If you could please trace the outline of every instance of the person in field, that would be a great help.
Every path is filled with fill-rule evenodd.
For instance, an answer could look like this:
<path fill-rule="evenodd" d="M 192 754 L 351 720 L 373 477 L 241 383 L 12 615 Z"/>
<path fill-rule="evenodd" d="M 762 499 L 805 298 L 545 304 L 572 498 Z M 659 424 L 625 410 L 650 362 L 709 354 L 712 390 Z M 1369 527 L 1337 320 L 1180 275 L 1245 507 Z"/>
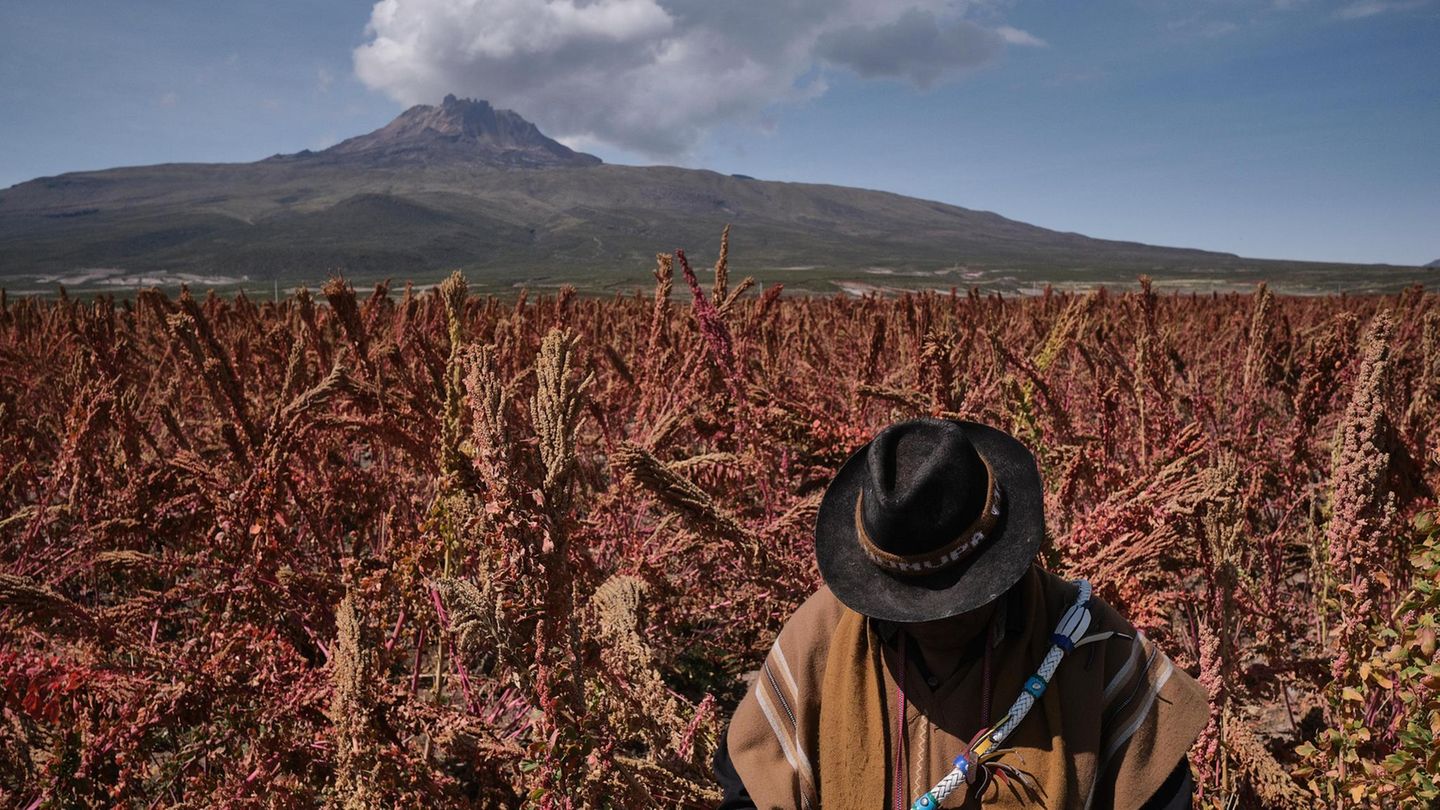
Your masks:
<path fill-rule="evenodd" d="M 729 724 L 713 764 L 725 798 L 720 808 L 821 808 L 863 810 L 946 807 L 1181 808 L 1191 805 L 1193 786 L 1186 753 L 1208 720 L 1207 695 L 1200 685 L 1092 591 L 1091 582 L 1067 581 L 1044 570 L 1035 559 L 1045 537 L 1042 484 L 1035 459 L 1020 441 L 1000 430 L 973 422 L 926 418 L 891 424 L 853 454 L 838 470 L 820 504 L 815 536 L 818 566 L 825 584 L 788 619 Z"/>

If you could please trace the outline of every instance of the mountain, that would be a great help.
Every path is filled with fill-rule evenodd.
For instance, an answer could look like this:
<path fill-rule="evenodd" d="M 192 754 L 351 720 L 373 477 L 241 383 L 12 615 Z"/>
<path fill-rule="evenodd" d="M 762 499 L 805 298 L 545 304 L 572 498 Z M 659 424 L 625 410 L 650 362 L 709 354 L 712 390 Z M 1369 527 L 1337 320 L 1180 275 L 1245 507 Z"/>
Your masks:
<path fill-rule="evenodd" d="M 1414 279 L 1397 269 L 1251 260 L 1228 254 L 1098 239 L 1040 228 L 990 213 L 883 192 L 830 185 L 770 181 L 675 167 L 611 165 L 557 143 L 515 112 L 449 95 L 439 106 L 413 106 L 383 128 L 320 151 L 305 151 L 242 164 L 171 164 L 79 172 L 35 179 L 0 191 L 0 278 L 8 287 L 62 283 L 126 288 L 186 280 L 313 281 L 338 271 L 358 281 L 389 277 L 430 280 L 459 267 L 480 287 L 571 282 L 588 289 L 627 289 L 646 279 L 656 253 L 683 246 L 698 255 L 712 250 L 724 225 L 732 224 L 736 267 L 793 288 L 860 291 L 900 285 L 1025 290 L 1050 280 L 1062 284 L 1133 283 L 1139 273 L 1150 273 L 1158 283 L 1206 289 L 1279 278 L 1301 289 L 1390 289 Z"/>
<path fill-rule="evenodd" d="M 593 166 L 602 162 L 595 156 L 576 152 L 542 134 L 536 126 L 513 111 L 494 109 L 488 102 L 457 98 L 448 94 L 439 106 L 415 105 L 380 130 L 346 140 L 315 155 L 308 152 L 293 156 L 277 156 L 271 161 L 300 160 L 311 162 L 317 159 L 363 166 L 383 166 L 446 163 L 480 164 L 499 167 Z"/>
<path fill-rule="evenodd" d="M 1437 259 L 1426 264 L 1424 267 L 1429 268 L 1440 268 L 1440 259 Z"/>

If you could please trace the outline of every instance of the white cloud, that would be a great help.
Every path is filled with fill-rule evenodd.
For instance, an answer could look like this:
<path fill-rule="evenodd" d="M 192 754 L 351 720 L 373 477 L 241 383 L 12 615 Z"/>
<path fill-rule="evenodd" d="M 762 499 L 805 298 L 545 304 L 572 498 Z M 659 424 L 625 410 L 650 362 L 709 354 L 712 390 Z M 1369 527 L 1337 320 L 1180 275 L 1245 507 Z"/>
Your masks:
<path fill-rule="evenodd" d="M 1006 25 L 1002 25 L 994 29 L 1006 43 L 1015 45 L 1039 47 L 1048 47 L 1048 42 L 1023 30 Z"/>
<path fill-rule="evenodd" d="M 1017 28 L 985 26 L 971 19 L 981 0 L 771 0 L 762 13 L 755 5 L 721 0 L 381 0 L 373 6 L 366 41 L 353 54 L 359 80 L 403 103 L 436 103 L 447 93 L 484 98 L 501 107 L 513 108 L 567 143 L 603 143 L 653 157 L 674 157 L 693 147 L 708 129 L 725 122 L 757 123 L 772 107 L 816 97 L 826 91 L 825 71 L 840 68 L 865 77 L 899 80 L 928 87 L 994 60 L 1007 44 L 1041 46 L 1043 41 Z"/>
<path fill-rule="evenodd" d="M 850 69 L 865 78 L 898 78 L 907 80 L 920 87 L 929 87 L 947 74 L 981 65 L 990 61 L 1000 52 L 1003 35 L 966 20 L 946 22 L 928 10 L 910 8 L 895 20 L 876 25 L 855 24 L 827 32 L 817 40 L 816 53 L 827 62 Z"/>
<path fill-rule="evenodd" d="M 1343 19 L 1360 19 L 1373 16 L 1387 12 L 1405 10 L 1416 8 L 1425 4 L 1426 0 L 1362 0 L 1350 4 L 1336 12 L 1337 16 Z"/>

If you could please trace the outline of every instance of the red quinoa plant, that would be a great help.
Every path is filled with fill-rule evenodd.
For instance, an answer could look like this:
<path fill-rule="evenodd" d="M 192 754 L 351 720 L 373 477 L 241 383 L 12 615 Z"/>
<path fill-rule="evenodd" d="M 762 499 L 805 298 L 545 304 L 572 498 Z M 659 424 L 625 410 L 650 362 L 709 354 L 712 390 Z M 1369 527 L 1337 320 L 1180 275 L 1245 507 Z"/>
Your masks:
<path fill-rule="evenodd" d="M 730 277 L 727 238 L 712 272 L 698 274 L 682 252 L 657 256 L 653 294 L 471 296 L 459 276 L 425 292 L 382 284 L 364 296 L 340 279 L 276 302 L 144 291 L 132 299 L 0 298 L 0 803 L 21 807 L 262 806 L 703 807 L 716 799 L 707 768 L 724 722 L 786 615 L 818 585 L 810 536 L 820 493 L 845 456 L 886 423 L 923 413 L 981 420 L 1017 433 L 1037 452 L 1047 489 L 1048 564 L 1095 585 L 1212 689 L 1213 723 L 1195 751 L 1204 804 L 1287 807 L 1319 801 L 1401 804 L 1434 800 L 1434 532 L 1422 544 L 1402 527 L 1433 500 L 1440 462 L 1432 450 L 1440 391 L 1440 309 L 1433 294 L 1312 297 L 1160 293 L 1153 285 L 1009 298 L 978 289 L 799 298 Z"/>

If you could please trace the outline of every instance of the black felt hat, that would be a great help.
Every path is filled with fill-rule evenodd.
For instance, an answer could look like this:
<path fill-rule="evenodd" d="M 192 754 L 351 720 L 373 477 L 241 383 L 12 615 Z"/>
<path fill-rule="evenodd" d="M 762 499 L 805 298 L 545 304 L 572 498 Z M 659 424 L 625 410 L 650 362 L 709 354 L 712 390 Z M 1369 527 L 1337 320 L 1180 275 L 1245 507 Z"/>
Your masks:
<path fill-rule="evenodd" d="M 977 608 L 997 598 L 1021 578 L 1037 554 L 1044 540 L 1043 491 L 1037 464 L 1031 452 L 1016 438 L 996 428 L 969 421 L 923 418 L 891 424 L 852 454 L 840 467 L 823 496 L 816 522 L 816 552 L 821 575 L 836 597 L 849 608 L 868 616 L 891 621 L 918 622 L 946 618 Z"/>

